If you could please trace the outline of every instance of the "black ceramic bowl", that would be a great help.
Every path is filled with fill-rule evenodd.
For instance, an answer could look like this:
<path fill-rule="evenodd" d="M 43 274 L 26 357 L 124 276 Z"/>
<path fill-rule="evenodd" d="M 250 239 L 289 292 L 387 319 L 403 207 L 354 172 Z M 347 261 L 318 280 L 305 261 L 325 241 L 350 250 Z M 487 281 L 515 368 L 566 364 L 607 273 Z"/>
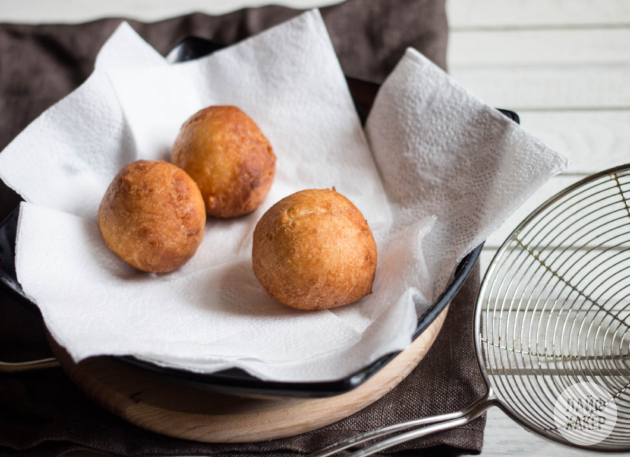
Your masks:
<path fill-rule="evenodd" d="M 396 356 L 398 352 L 384 356 L 349 376 L 334 381 L 316 382 L 278 382 L 261 380 L 239 369 L 230 369 L 210 374 L 200 374 L 177 369 L 165 368 L 129 356 L 112 358 L 119 361 L 170 379 L 200 388 L 232 394 L 312 398 L 333 396 L 347 392 L 359 386 L 376 373 Z M 15 241 L 19 212 L 17 208 L 0 226 L 0 282 L 17 294 L 25 304 L 30 306 L 37 312 L 36 306 L 27 298 L 17 280 L 15 269 Z M 420 317 L 413 338 L 417 338 L 442 312 L 458 291 L 470 273 L 480 254 L 483 245 L 480 245 L 464 258 L 457 267 L 453 278 L 447 288 L 429 309 Z M 181 41 L 166 58 L 172 63 L 187 61 L 207 55 L 223 47 L 223 45 L 196 37 L 188 37 Z M 362 123 L 366 119 L 379 87 L 378 84 L 346 78 Z M 505 115 L 519 123 L 519 117 L 513 112 L 501 110 Z"/>

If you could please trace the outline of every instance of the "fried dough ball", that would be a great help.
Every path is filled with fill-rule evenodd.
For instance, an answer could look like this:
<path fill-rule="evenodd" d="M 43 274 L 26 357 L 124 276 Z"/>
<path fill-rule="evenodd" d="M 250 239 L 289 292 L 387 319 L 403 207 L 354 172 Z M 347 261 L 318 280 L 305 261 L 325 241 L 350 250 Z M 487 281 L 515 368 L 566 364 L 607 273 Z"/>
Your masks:
<path fill-rule="evenodd" d="M 162 273 L 172 271 L 187 262 L 195 253 L 203 238 L 206 219 L 205 209 L 202 196 L 196 184 L 183 170 L 167 162 L 138 160 L 125 166 L 116 176 L 105 193 L 99 208 L 98 217 L 99 229 L 107 246 L 123 260 L 130 265 L 142 271 Z"/>
<path fill-rule="evenodd" d="M 371 293 L 377 261 L 377 249 L 371 230 L 361 212 L 345 197 L 332 189 L 303 190 L 284 198 L 268 210 L 257 224 L 253 238 L 253 268 L 256 276 L 263 287 L 272 298 L 289 307 L 304 310 L 319 310 L 337 307 L 354 302 Z"/>
<path fill-rule="evenodd" d="M 270 144 L 255 122 L 236 106 L 211 106 L 196 113 L 184 123 L 174 144 L 171 157 L 172 163 L 185 170 L 197 184 L 203 196 L 208 215 L 225 218 L 243 215 L 251 212 L 263 203 L 270 189 L 274 178 L 276 157 Z"/>

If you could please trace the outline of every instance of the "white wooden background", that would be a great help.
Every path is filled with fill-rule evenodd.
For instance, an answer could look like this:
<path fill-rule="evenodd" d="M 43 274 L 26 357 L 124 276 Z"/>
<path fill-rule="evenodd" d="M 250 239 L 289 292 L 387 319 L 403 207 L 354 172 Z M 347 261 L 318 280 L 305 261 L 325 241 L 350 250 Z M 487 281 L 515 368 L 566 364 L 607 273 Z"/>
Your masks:
<path fill-rule="evenodd" d="M 565 173 L 554 178 L 535 195 L 487 242 L 481 261 L 483 269 L 508 233 L 536 206 L 561 189 L 594 172 L 630 161 L 630 0 L 446 0 L 451 31 L 448 59 L 451 74 L 462 84 L 493 106 L 511 109 L 518 112 L 523 126 L 569 158 L 573 163 Z M 195 11 L 217 14 L 248 6 L 267 4 L 265 0 L 114 0 L 96 2 L 92 0 L 0 0 L 0 22 L 80 22 L 107 16 L 122 16 L 152 21 Z M 526 432 L 496 408 L 489 411 L 483 456 L 566 456 L 575 455 L 575 451 L 543 440 Z M 284 0 L 276 3 L 305 8 L 338 3 L 334 0 Z"/>
<path fill-rule="evenodd" d="M 570 159 L 572 163 L 565 173 L 554 178 L 535 195 L 496 233 L 489 239 L 482 254 L 481 264 L 484 270 L 498 247 L 516 225 L 531 211 L 556 192 L 592 173 L 617 165 L 630 162 L 630 0 L 446 0 L 451 28 L 448 59 L 451 74 L 460 82 L 491 105 L 511 109 L 519 113 L 523 126 Z M 573 456 L 577 451 L 548 442 L 522 429 L 497 409 L 490 409 L 482 456 L 527 455 L 550 456 Z"/>

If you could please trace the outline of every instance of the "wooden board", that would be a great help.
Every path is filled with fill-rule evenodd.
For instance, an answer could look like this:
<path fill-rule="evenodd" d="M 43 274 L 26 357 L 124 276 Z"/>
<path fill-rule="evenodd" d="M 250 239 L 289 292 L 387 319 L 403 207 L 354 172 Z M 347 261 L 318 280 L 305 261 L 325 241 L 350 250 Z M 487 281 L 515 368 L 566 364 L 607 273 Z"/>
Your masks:
<path fill-rule="evenodd" d="M 596 27 L 617 27 L 630 25 L 630 0 L 447 0 L 447 11 L 451 30 L 490 29 L 549 28 Z"/>
<path fill-rule="evenodd" d="M 364 384 L 351 392 L 339 396 L 321 399 L 269 399 L 236 397 L 201 390 L 169 381 L 107 358 L 92 358 L 77 364 L 73 363 L 68 354 L 50 338 L 51 347 L 65 372 L 82 391 L 104 408 L 118 416 L 142 428 L 173 437 L 204 442 L 253 442 L 291 436 L 317 429 L 347 417 L 368 406 L 392 390 L 417 366 L 434 342 L 446 318 L 448 306 L 435 321 L 404 351 Z"/>
<path fill-rule="evenodd" d="M 449 39 L 449 67 L 456 73 L 461 70 L 460 81 L 479 95 L 497 105 L 517 109 L 524 127 L 573 161 L 567 172 L 574 175 L 554 178 L 538 192 L 488 241 L 480 259 L 482 273 L 488 267 L 498 245 L 528 212 L 547 197 L 584 175 L 630 161 L 630 105 L 627 91 L 619 85 L 623 80 L 630 81 L 628 37 L 630 33 L 630 0 L 446 0 L 451 32 Z M 482 456 L 572 456 L 577 453 L 574 449 L 557 445 L 527 432 L 496 407 L 488 411 Z"/>
<path fill-rule="evenodd" d="M 492 106 L 509 109 L 519 112 L 529 110 L 543 111 L 558 110 L 608 110 L 627 109 L 630 105 L 630 86 L 627 81 L 630 70 L 630 64 L 621 64 L 608 66 L 580 65 L 562 66 L 488 66 L 469 68 L 454 68 L 450 73 L 458 82 Z"/>
<path fill-rule="evenodd" d="M 527 130 L 567 157 L 571 162 L 566 172 L 573 174 L 582 174 L 586 175 L 625 163 L 630 162 L 630 109 L 625 111 L 566 111 L 544 112 L 520 112 L 521 125 Z"/>
<path fill-rule="evenodd" d="M 449 37 L 448 58 L 450 70 L 462 67 L 497 65 L 507 66 L 516 65 L 550 66 L 565 65 L 616 65 L 630 62 L 630 28 L 618 29 L 609 29 L 535 30 L 469 31 L 452 32 Z"/>
<path fill-rule="evenodd" d="M 539 189 L 505 221 L 499 229 L 489 236 L 485 244 L 484 248 L 497 248 L 501 246 L 504 241 L 521 222 L 528 215 L 551 197 L 582 179 L 584 176 L 576 176 L 558 175 L 550 180 Z"/>

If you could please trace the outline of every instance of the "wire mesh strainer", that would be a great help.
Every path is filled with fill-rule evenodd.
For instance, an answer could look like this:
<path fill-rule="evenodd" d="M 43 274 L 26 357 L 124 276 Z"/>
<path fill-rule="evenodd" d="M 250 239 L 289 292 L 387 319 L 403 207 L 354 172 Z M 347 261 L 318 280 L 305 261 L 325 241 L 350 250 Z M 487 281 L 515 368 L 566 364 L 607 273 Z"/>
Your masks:
<path fill-rule="evenodd" d="M 543 204 L 519 225 L 498 250 L 485 276 L 477 300 L 474 325 L 475 345 L 479 367 L 487 387 L 486 395 L 462 411 L 402 423 L 354 437 L 311 455 L 324 457 L 367 441 L 412 428 L 417 429 L 396 435 L 351 454 L 356 457 L 369 455 L 407 441 L 467 424 L 494 404 L 527 429 L 557 442 L 590 450 L 609 451 L 629 451 L 630 447 L 630 204 L 630 165 L 623 165 L 588 177 L 559 193 Z M 567 388 L 575 390 L 588 403 L 591 393 L 583 383 L 599 386 L 600 396 L 572 420 L 587 424 L 610 405 L 617 406 L 614 427 L 596 443 L 584 444 L 593 434 L 593 428 L 575 426 L 568 432 L 554 418 L 558 399 Z"/>

